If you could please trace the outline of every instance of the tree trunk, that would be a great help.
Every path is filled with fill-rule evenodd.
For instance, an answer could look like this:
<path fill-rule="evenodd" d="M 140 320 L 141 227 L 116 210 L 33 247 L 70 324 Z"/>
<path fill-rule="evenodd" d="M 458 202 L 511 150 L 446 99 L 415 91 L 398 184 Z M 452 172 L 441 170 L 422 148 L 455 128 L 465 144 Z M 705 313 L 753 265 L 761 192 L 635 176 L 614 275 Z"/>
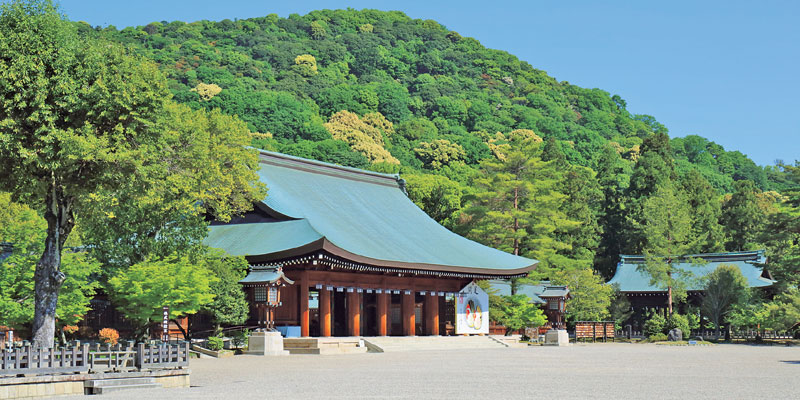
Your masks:
<path fill-rule="evenodd" d="M 181 332 L 184 338 L 184 340 L 188 340 L 189 338 L 187 331 L 183 329 L 183 328 L 180 323 L 177 319 L 171 319 L 171 321 L 175 323 L 178 328 Z"/>
<path fill-rule="evenodd" d="M 47 223 L 47 234 L 44 251 L 36 266 L 34 278 L 35 300 L 35 305 L 33 325 L 33 343 L 36 348 L 50 348 L 54 347 L 56 311 L 59 291 L 65 279 L 65 275 L 60 271 L 61 261 L 61 253 L 65 241 L 74 226 L 72 207 L 73 200 L 64 196 L 62 188 L 56 183 L 55 178 L 52 178 L 46 200 L 46 206 L 44 216 Z"/>

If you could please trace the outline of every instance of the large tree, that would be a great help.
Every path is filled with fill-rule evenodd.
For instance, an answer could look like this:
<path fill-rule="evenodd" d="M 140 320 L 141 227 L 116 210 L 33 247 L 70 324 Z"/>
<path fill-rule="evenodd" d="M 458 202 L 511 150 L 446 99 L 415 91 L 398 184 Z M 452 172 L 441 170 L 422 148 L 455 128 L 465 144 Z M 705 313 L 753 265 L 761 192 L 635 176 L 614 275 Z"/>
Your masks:
<path fill-rule="evenodd" d="M 233 160 L 208 159 L 209 164 L 197 167 L 207 173 L 182 175 L 182 164 L 172 164 L 173 156 L 192 148 L 191 136 L 163 135 L 159 121 L 170 97 L 165 78 L 154 63 L 142 60 L 120 46 L 79 36 L 73 25 L 62 16 L 50 1 L 19 1 L 0 5 L 0 157 L 5 162 L 0 174 L 0 189 L 10 192 L 14 198 L 41 209 L 47 225 L 44 247 L 34 275 L 35 309 L 33 324 L 33 339 L 36 346 L 52 348 L 59 292 L 66 278 L 61 268 L 62 249 L 76 222 L 87 209 L 88 199 L 97 192 L 111 192 L 118 187 L 136 185 L 145 193 L 161 186 L 179 182 L 186 194 L 202 194 L 192 204 L 197 214 L 208 210 L 223 218 L 251 205 L 246 201 L 231 201 L 237 194 L 249 199 L 257 188 L 234 188 L 224 191 L 206 190 L 205 185 L 225 176 L 231 169 L 225 164 Z M 152 180 L 155 171 L 169 171 L 174 178 L 165 182 Z M 253 165 L 253 155 L 236 158 L 237 164 L 246 159 Z"/>
<path fill-rule="evenodd" d="M 723 228 L 719 221 L 721 214 L 721 204 L 718 193 L 704 177 L 697 171 L 693 169 L 681 178 L 679 182 L 681 188 L 686 195 L 689 207 L 692 223 L 690 235 L 690 240 L 695 246 L 688 250 L 693 253 L 712 253 L 724 250 L 724 235 Z"/>
<path fill-rule="evenodd" d="M 750 250 L 757 245 L 757 239 L 767 221 L 765 212 L 759 204 L 759 197 L 761 190 L 750 180 L 734 182 L 734 192 L 728 200 L 722 206 L 722 220 L 728 239 L 726 246 L 727 251 L 735 251 Z"/>
<path fill-rule="evenodd" d="M 691 273 L 675 266 L 679 261 L 695 245 L 691 240 L 691 220 L 687 202 L 683 193 L 673 188 L 671 184 L 667 183 L 657 189 L 655 193 L 644 202 L 642 209 L 643 222 L 633 224 L 639 230 L 639 236 L 645 241 L 644 253 L 647 261 L 636 268 L 650 276 L 650 283 L 667 290 L 668 314 L 672 314 L 674 297 L 685 298 L 685 288 Z"/>
<path fill-rule="evenodd" d="M 709 318 L 715 327 L 715 336 L 719 338 L 719 332 L 721 324 L 725 322 L 725 318 L 732 309 L 737 306 L 744 303 L 747 299 L 749 294 L 749 286 L 747 280 L 736 265 L 721 264 L 712 273 L 707 276 L 707 281 L 704 288 L 703 298 L 701 308 L 703 314 Z"/>

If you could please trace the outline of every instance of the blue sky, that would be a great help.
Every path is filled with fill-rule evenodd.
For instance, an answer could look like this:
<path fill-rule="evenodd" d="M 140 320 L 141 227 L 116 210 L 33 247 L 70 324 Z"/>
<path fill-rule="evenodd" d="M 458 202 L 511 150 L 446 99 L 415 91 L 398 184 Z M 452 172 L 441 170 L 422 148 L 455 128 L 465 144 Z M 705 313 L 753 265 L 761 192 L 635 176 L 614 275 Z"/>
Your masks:
<path fill-rule="evenodd" d="M 740 150 L 762 166 L 779 159 L 789 162 L 800 159 L 800 68 L 800 1 L 582 1 L 578 0 L 478 1 L 424 1 L 406 0 L 384 1 L 272 1 L 140 0 L 129 2 L 82 0 L 61 0 L 61 6 L 70 19 L 86 21 L 92 25 L 114 25 L 118 28 L 157 21 L 241 19 L 275 13 L 283 17 L 293 13 L 304 14 L 314 9 L 367 8 L 402 11 L 414 18 L 433 19 L 465 36 L 474 37 L 487 47 L 508 51 L 558 79 L 585 87 L 600 88 L 625 99 L 631 112 L 653 115 L 669 128 L 671 137 L 698 134 L 719 143 L 729 150 Z"/>

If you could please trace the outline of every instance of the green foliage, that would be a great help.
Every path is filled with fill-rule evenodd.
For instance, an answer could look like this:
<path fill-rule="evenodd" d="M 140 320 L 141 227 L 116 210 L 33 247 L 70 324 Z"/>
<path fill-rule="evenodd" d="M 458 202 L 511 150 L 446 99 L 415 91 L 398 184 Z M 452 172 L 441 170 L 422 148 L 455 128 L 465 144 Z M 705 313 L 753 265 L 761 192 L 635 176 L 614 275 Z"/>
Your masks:
<path fill-rule="evenodd" d="M 243 324 L 249 316 L 249 306 L 242 288 L 238 282 L 245 277 L 248 265 L 244 257 L 226 257 L 223 251 L 211 250 L 204 256 L 203 263 L 211 274 L 218 279 L 210 284 L 210 292 L 214 296 L 212 301 L 204 306 L 202 310 L 209 313 L 217 327 L 221 325 L 232 325 Z"/>
<path fill-rule="evenodd" d="M 682 193 L 674 189 L 668 184 L 657 189 L 653 196 L 646 199 L 642 207 L 643 219 L 643 225 L 633 224 L 639 228 L 640 236 L 647 243 L 644 251 L 646 262 L 637 266 L 637 270 L 646 273 L 650 278 L 650 284 L 669 291 L 668 298 L 668 307 L 671 315 L 674 298 L 681 300 L 685 298 L 687 282 L 692 275 L 690 271 L 686 271 L 675 267 L 675 256 L 686 255 L 693 246 L 692 239 L 690 235 L 692 222 L 689 213 L 688 205 Z"/>
<path fill-rule="evenodd" d="M 221 337 L 217 336 L 212 336 L 208 338 L 208 341 L 207 345 L 209 350 L 216 351 L 222 350 L 224 346 L 223 340 Z"/>
<path fill-rule="evenodd" d="M 434 175 L 402 175 L 406 182 L 406 188 L 410 199 L 433 219 L 446 226 L 450 226 L 454 222 L 450 219 L 457 211 L 461 209 L 463 189 L 459 183 L 442 176 Z"/>
<path fill-rule="evenodd" d="M 528 296 L 520 294 L 506 296 L 492 296 L 492 301 L 490 301 L 490 317 L 497 323 L 506 327 L 506 334 L 527 327 L 538 327 L 544 325 L 547 320 L 542 310 L 537 305 L 533 304 Z"/>
<path fill-rule="evenodd" d="M 735 308 L 747 302 L 749 295 L 749 284 L 737 266 L 733 265 L 722 264 L 706 277 L 707 281 L 705 285 L 701 310 L 706 317 L 713 323 L 717 330 L 717 336 L 719 336 L 719 327 L 726 322 L 727 315 Z"/>
<path fill-rule="evenodd" d="M 11 252 L 7 258 L 0 259 L 0 324 L 17 328 L 32 323 L 34 312 L 34 273 L 36 264 L 42 253 L 47 224 L 41 216 L 29 207 L 12 201 L 9 194 L 0 192 L 0 243 L 12 243 Z M 70 250 L 62 257 L 62 271 L 67 275 L 61 290 L 56 315 L 59 326 L 76 324 L 83 319 L 90 307 L 90 301 L 98 287 L 96 275 L 100 270 L 100 264 L 84 252 Z"/>
<path fill-rule="evenodd" d="M 735 251 L 750 250 L 758 245 L 756 238 L 766 222 L 766 214 L 760 206 L 758 197 L 761 192 L 752 181 L 739 181 L 734 184 L 735 190 L 730 199 L 725 202 L 722 208 L 722 223 L 725 227 L 728 238 L 726 245 L 727 251 Z"/>
<path fill-rule="evenodd" d="M 661 313 L 654 311 L 646 321 L 645 321 L 643 334 L 649 338 L 653 338 L 654 335 L 663 335 L 666 327 L 667 321 Z"/>
<path fill-rule="evenodd" d="M 589 268 L 582 268 L 578 269 L 567 269 L 556 272 L 551 280 L 551 284 L 568 286 L 571 297 L 567 300 L 566 309 L 567 316 L 570 321 L 602 321 L 608 319 L 610 315 L 609 310 L 614 292 L 613 287 L 604 283 L 603 278 L 596 272 Z"/>
<path fill-rule="evenodd" d="M 134 323 L 141 330 L 146 328 L 149 322 L 159 317 L 162 306 L 170 306 L 170 316 L 175 318 L 196 312 L 213 301 L 215 297 L 210 287 L 219 281 L 206 266 L 186 257 L 170 257 L 163 260 L 150 259 L 133 265 L 126 269 L 120 270 L 109 278 L 106 289 L 113 302 L 126 319 Z"/>
<path fill-rule="evenodd" d="M 686 315 L 683 315 L 675 312 L 667 316 L 664 327 L 664 333 L 668 333 L 671 329 L 680 329 L 682 333 L 682 337 L 685 339 L 689 338 L 691 333 L 689 319 Z"/>

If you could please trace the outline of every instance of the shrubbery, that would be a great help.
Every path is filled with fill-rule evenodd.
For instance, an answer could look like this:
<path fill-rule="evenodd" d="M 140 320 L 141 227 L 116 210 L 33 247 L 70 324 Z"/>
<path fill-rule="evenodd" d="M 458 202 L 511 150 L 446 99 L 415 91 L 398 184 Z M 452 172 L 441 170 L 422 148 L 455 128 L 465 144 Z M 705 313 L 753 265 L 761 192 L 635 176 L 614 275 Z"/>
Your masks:
<path fill-rule="evenodd" d="M 676 313 L 674 313 L 666 318 L 666 323 L 664 329 L 664 333 L 668 333 L 671 329 L 677 328 L 681 330 L 684 339 L 688 339 L 690 335 L 690 330 L 689 321 L 687 316 Z"/>
<path fill-rule="evenodd" d="M 644 324 L 644 334 L 649 338 L 655 335 L 664 334 L 664 329 L 666 325 L 666 320 L 663 315 L 655 311 L 650 317 Z"/>
<path fill-rule="evenodd" d="M 207 348 L 213 351 L 218 351 L 222 349 L 223 347 L 223 341 L 221 337 L 216 336 L 212 336 L 208 338 L 208 341 Z"/>

